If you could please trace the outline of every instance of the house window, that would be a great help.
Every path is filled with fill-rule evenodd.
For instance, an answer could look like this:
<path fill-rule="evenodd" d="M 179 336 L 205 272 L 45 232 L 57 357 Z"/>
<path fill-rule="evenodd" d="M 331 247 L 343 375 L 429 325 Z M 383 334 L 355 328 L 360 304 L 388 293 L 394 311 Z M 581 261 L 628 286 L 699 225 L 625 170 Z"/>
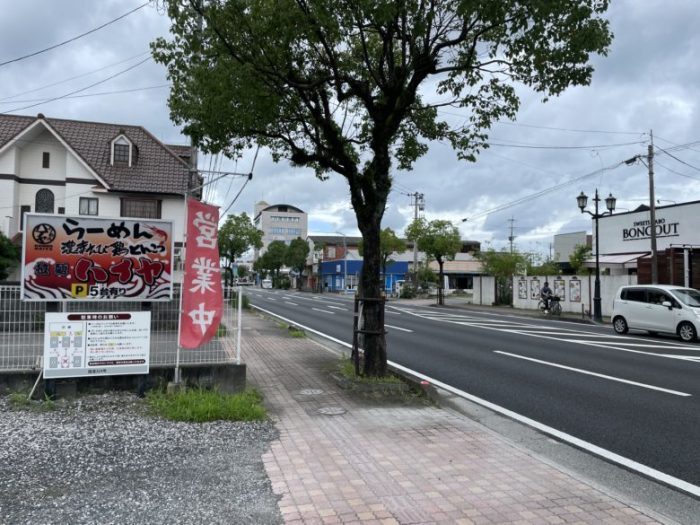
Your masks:
<path fill-rule="evenodd" d="M 121 144 L 114 144 L 114 164 L 129 165 L 129 145 Z"/>
<path fill-rule="evenodd" d="M 329 259 L 335 259 L 336 255 L 336 250 L 335 246 L 331 246 L 327 247 L 327 254 Z"/>
<path fill-rule="evenodd" d="M 35 211 L 38 213 L 54 213 L 54 193 L 47 189 L 42 189 L 37 192 L 35 199 Z"/>
<path fill-rule="evenodd" d="M 64 215 L 65 213 L 65 207 L 59 207 L 58 210 L 58 214 Z"/>
<path fill-rule="evenodd" d="M 79 215 L 98 215 L 98 198 L 87 198 L 81 197 L 79 201 Z"/>
<path fill-rule="evenodd" d="M 161 201 L 155 199 L 123 198 L 121 198 L 121 217 L 149 218 L 154 219 L 161 219 Z"/>
<path fill-rule="evenodd" d="M 31 211 L 31 206 L 27 205 L 24 205 L 20 206 L 20 231 L 23 231 L 24 220 L 25 218 L 25 214 Z"/>
<path fill-rule="evenodd" d="M 43 152 L 42 157 L 42 168 L 46 169 L 50 168 L 50 153 L 48 152 Z"/>

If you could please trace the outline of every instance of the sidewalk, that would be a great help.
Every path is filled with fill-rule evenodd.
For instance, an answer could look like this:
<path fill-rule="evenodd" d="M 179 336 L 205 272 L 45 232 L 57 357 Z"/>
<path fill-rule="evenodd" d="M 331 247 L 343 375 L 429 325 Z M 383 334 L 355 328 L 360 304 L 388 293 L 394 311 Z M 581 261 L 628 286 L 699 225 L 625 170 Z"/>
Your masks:
<path fill-rule="evenodd" d="M 338 357 L 308 338 L 291 338 L 277 323 L 247 312 L 244 320 L 243 357 L 248 366 L 248 383 L 262 391 L 280 435 L 263 459 L 285 523 L 302 524 L 362 523 L 367 524 L 519 524 L 562 523 L 619 524 L 662 523 L 652 512 L 636 508 L 533 456 L 478 423 L 454 411 L 425 405 L 382 402 L 356 398 L 336 387 L 327 373 L 338 363 Z"/>

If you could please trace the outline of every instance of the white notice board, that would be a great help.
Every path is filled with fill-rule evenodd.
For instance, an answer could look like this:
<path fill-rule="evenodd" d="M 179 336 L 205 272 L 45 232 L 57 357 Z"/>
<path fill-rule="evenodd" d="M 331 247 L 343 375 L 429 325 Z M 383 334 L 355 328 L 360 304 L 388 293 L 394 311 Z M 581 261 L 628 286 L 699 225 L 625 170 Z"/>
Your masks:
<path fill-rule="evenodd" d="M 64 378 L 69 377 L 144 374 L 149 373 L 150 335 L 150 312 L 71 313 L 46 313 L 43 373 L 46 379 Z"/>

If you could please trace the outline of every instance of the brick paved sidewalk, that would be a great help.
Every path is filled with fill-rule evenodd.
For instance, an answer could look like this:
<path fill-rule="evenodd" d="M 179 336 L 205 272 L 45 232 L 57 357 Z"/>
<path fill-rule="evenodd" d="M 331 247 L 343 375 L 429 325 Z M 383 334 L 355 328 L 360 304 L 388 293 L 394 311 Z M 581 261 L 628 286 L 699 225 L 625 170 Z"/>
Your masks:
<path fill-rule="evenodd" d="M 312 340 L 289 337 L 276 323 L 246 313 L 244 334 L 243 357 L 248 366 L 248 382 L 261 390 L 281 435 L 263 459 L 286 523 L 324 524 L 329 523 L 395 524 L 588 523 L 659 523 L 647 514 L 530 455 L 479 424 L 451 410 L 420 405 L 359 400 L 339 389 L 327 374 L 339 359 Z"/>

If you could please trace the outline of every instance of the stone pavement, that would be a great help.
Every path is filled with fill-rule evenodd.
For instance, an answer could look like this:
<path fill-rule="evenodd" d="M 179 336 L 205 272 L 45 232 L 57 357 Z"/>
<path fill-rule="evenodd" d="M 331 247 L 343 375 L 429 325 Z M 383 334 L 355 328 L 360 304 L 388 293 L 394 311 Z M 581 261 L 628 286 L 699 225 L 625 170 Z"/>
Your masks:
<path fill-rule="evenodd" d="M 262 458 L 275 494 L 280 497 L 279 505 L 286 524 L 360 523 L 365 524 L 487 524 L 497 523 L 530 524 L 582 523 L 631 524 L 663 522 L 655 513 L 636 507 L 602 491 L 522 449 L 478 423 L 454 411 L 416 402 L 389 402 L 358 398 L 338 388 L 329 375 L 340 358 L 309 338 L 292 338 L 280 324 L 247 312 L 244 319 L 243 358 L 247 364 L 249 384 L 261 390 L 281 436 Z"/>

